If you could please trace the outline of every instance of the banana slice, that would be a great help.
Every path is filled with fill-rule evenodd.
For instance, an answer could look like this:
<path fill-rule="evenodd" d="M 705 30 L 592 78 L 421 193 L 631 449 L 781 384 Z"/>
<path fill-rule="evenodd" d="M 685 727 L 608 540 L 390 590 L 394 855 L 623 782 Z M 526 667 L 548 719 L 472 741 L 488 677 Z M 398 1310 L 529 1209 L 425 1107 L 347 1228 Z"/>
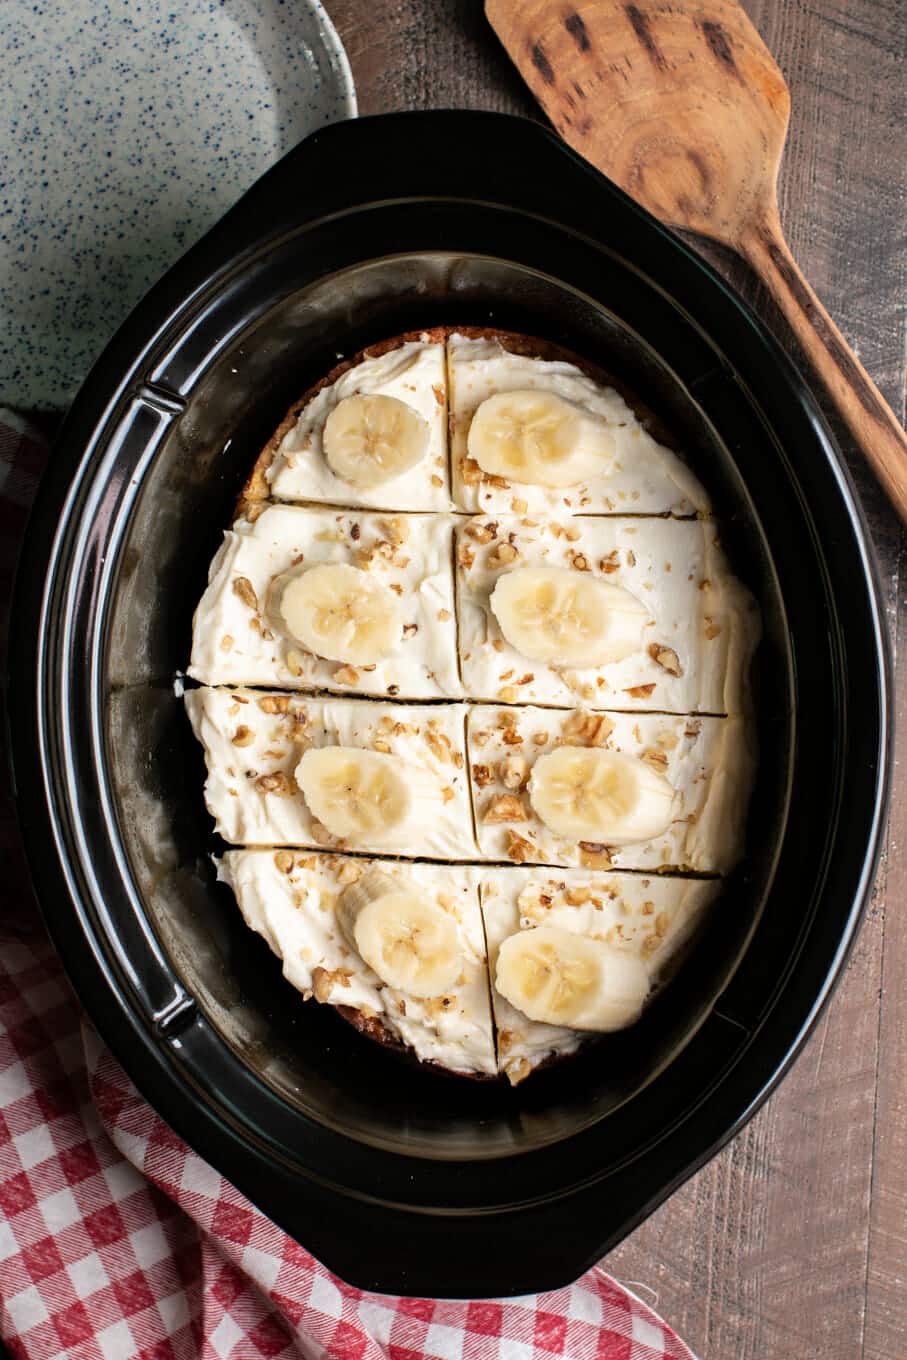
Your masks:
<path fill-rule="evenodd" d="M 457 929 L 453 919 L 437 905 L 425 899 L 405 875 L 392 875 L 374 868 L 343 892 L 338 907 L 338 919 L 344 934 L 363 959 L 385 983 L 418 997 L 430 998 L 442 995 L 455 985 L 461 970 Z"/>
<path fill-rule="evenodd" d="M 324 563 L 302 571 L 293 571 L 275 579 L 271 586 L 270 601 L 284 629 L 311 652 L 320 657 L 345 663 L 366 664 L 378 661 L 393 652 L 401 641 L 402 625 L 399 601 L 394 592 L 363 570 L 344 563 Z"/>
<path fill-rule="evenodd" d="M 404 838 L 430 823 L 442 798 L 440 789 L 428 771 L 421 770 L 397 755 L 369 751 L 355 747 L 331 746 L 310 749 L 304 753 L 295 771 L 295 779 L 311 812 L 334 836 L 349 842 L 364 842 L 371 846 L 393 843 L 396 848 L 405 849 Z"/>
<path fill-rule="evenodd" d="M 515 390 L 494 395 L 481 403 L 472 419 L 467 438 L 468 453 L 485 472 L 517 482 L 552 487 L 568 487 L 608 471 L 615 447 L 613 435 L 604 421 L 589 414 L 580 407 L 550 392 L 530 390 Z"/>
<path fill-rule="evenodd" d="M 643 629 L 650 617 L 644 605 L 625 589 L 567 568 L 521 567 L 499 577 L 489 603 L 507 642 L 525 657 L 555 666 L 590 667 L 620 661 L 641 649 Z"/>
<path fill-rule="evenodd" d="M 553 926 L 543 926 L 514 933 L 502 943 L 498 956 L 495 981 L 497 990 L 530 1020 L 584 1030 L 609 1031 L 629 1026 L 640 1016 L 649 988 L 649 978 L 642 960 L 612 946 Z"/>
<path fill-rule="evenodd" d="M 430 438 L 430 426 L 420 413 L 397 398 L 378 394 L 360 395 L 344 398 L 332 410 L 324 424 L 323 445 L 326 461 L 335 474 L 356 487 L 372 488 L 402 475 L 425 458 Z"/>
<path fill-rule="evenodd" d="M 665 831 L 672 821 L 675 790 L 668 780 L 637 757 L 598 748 L 563 746 L 540 757 L 534 764 L 529 785 L 530 802 L 537 815 L 556 834 L 578 841 L 583 840 L 614 846 L 647 841 Z"/>

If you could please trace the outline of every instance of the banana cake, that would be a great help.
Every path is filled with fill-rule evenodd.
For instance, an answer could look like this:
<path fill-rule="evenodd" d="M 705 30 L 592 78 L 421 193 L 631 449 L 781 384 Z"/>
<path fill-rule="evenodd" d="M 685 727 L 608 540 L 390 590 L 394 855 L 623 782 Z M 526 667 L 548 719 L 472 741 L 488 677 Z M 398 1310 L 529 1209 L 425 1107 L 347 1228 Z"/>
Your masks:
<path fill-rule="evenodd" d="M 205 801 L 228 850 L 218 857 L 218 874 L 301 996 L 329 1005 L 367 1036 L 457 1075 L 520 1081 L 599 1034 L 634 1025 L 744 854 L 747 810 L 756 767 L 750 673 L 760 634 L 759 608 L 728 560 L 704 488 L 652 415 L 596 365 L 544 340 L 466 326 L 406 333 L 345 360 L 299 398 L 257 457 L 195 613 L 186 706 L 206 761 Z"/>

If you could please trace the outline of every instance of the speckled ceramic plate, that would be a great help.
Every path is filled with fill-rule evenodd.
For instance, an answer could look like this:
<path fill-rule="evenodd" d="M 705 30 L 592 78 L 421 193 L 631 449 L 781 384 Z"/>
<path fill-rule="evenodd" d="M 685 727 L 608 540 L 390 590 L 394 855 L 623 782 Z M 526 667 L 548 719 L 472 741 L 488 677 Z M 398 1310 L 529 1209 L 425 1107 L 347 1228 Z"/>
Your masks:
<path fill-rule="evenodd" d="M 5 0 L 0 5 L 0 88 L 4 90 L 0 129 L 0 402 L 22 408 L 58 408 L 66 405 L 112 333 L 151 284 L 283 153 L 317 127 L 357 113 L 351 72 L 341 43 L 319 0 Z"/>

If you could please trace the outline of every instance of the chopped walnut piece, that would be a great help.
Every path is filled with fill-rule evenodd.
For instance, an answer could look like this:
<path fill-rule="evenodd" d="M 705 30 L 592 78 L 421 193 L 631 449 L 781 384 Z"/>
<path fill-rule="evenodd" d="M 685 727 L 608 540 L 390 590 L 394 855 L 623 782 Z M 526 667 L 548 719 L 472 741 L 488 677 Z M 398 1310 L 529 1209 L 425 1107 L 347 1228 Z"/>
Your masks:
<path fill-rule="evenodd" d="M 614 727 L 613 721 L 604 714 L 593 713 L 582 710 L 577 710 L 567 718 L 562 727 L 562 733 L 565 739 L 571 743 L 579 740 L 591 746 L 606 746 Z"/>
<path fill-rule="evenodd" d="M 470 458 L 461 460 L 460 467 L 461 477 L 464 485 L 470 486 L 477 485 L 482 479 L 482 472 L 481 468 L 477 462 Z"/>
<path fill-rule="evenodd" d="M 293 790 L 289 777 L 285 772 L 280 771 L 259 776 L 255 781 L 257 789 L 264 794 L 272 793 L 281 796 L 288 796 L 292 794 Z"/>
<path fill-rule="evenodd" d="M 494 781 L 494 773 L 492 767 L 486 764 L 477 763 L 472 765 L 472 778 L 477 787 L 482 788 L 486 786 Z"/>
<path fill-rule="evenodd" d="M 511 684 L 500 689 L 498 696 L 499 700 L 504 703 L 516 703 L 520 697 L 518 689 Z"/>
<path fill-rule="evenodd" d="M 647 900 L 643 902 L 641 909 L 641 915 L 647 916 L 655 913 L 654 902 L 650 900 Z"/>
<path fill-rule="evenodd" d="M 292 870 L 294 862 L 293 854 L 287 850 L 281 850 L 275 853 L 274 860 L 276 866 L 279 871 L 285 874 L 289 874 Z"/>
<path fill-rule="evenodd" d="M 313 969 L 313 987 L 315 999 L 320 1002 L 327 1002 L 335 986 L 349 987 L 353 971 L 346 969 L 328 970 L 320 966 Z"/>
<path fill-rule="evenodd" d="M 511 1031 L 504 1029 L 498 1030 L 498 1049 L 501 1054 L 505 1054 L 513 1044 L 513 1036 Z"/>
<path fill-rule="evenodd" d="M 641 951 L 644 957 L 652 955 L 659 947 L 661 942 L 659 938 L 656 934 L 651 934 L 643 941 Z"/>
<path fill-rule="evenodd" d="M 350 860 L 342 861 L 334 861 L 339 864 L 338 875 L 338 880 L 343 886 L 348 886 L 358 881 L 361 876 L 363 871 L 362 866 L 354 861 Z"/>
<path fill-rule="evenodd" d="M 626 556 L 627 564 L 632 567 L 636 565 L 636 558 L 635 554 L 632 549 L 627 551 Z"/>
<path fill-rule="evenodd" d="M 418 630 L 418 625 L 415 623 L 409 623 L 403 626 L 403 638 L 408 639 L 414 636 Z"/>
<path fill-rule="evenodd" d="M 289 711 L 290 699 L 289 695 L 266 695 L 259 698 L 258 703 L 259 708 L 264 712 L 271 715 L 278 714 L 285 714 Z"/>
<path fill-rule="evenodd" d="M 523 736 L 512 726 L 504 726 L 502 733 L 502 739 L 504 744 L 512 746 L 519 746 L 523 744 Z"/>
<path fill-rule="evenodd" d="M 439 384 L 433 384 L 432 389 L 433 394 L 438 405 L 443 407 L 445 403 L 445 395 L 443 387 Z"/>
<path fill-rule="evenodd" d="M 530 1062 L 527 1058 L 523 1057 L 516 1061 L 506 1065 L 505 1069 L 508 1080 L 513 1087 L 519 1084 L 531 1074 L 532 1070 L 532 1066 Z"/>
<path fill-rule="evenodd" d="M 720 634 L 721 630 L 720 625 L 716 624 L 710 616 L 706 615 L 704 618 L 704 632 L 707 639 L 712 640 Z"/>
<path fill-rule="evenodd" d="M 569 542 L 575 542 L 579 540 L 581 536 L 581 530 L 574 525 L 564 527 L 564 534 Z"/>
<path fill-rule="evenodd" d="M 657 771 L 662 772 L 667 769 L 668 763 L 668 756 L 662 751 L 656 750 L 652 748 L 648 748 L 642 753 L 641 757 L 642 761 Z"/>
<path fill-rule="evenodd" d="M 255 733 L 247 724 L 238 725 L 232 738 L 232 744 L 241 747 L 249 746 L 255 740 Z"/>
<path fill-rule="evenodd" d="M 233 579 L 232 587 L 234 592 L 240 599 L 244 603 L 250 608 L 254 610 L 258 610 L 258 601 L 256 593 L 252 584 L 246 577 L 240 576 Z"/>
<path fill-rule="evenodd" d="M 591 571 L 591 565 L 586 555 L 582 553 L 573 553 L 571 565 L 574 569 L 583 572 L 587 572 Z"/>
<path fill-rule="evenodd" d="M 569 888 L 565 891 L 564 898 L 568 905 L 576 906 L 583 905 L 591 899 L 592 895 L 592 890 L 587 886 L 581 887 L 573 887 Z"/>
<path fill-rule="evenodd" d="M 466 543 L 460 543 L 457 556 L 458 564 L 465 569 L 470 569 L 474 563 L 475 555 L 471 548 Z"/>
<path fill-rule="evenodd" d="M 441 791 L 444 803 L 447 803 L 453 800 L 455 796 L 454 790 L 449 786 L 444 786 Z"/>
<path fill-rule="evenodd" d="M 517 548 L 511 542 L 500 542 L 488 555 L 488 565 L 493 568 L 511 564 L 516 561 L 519 555 Z"/>
<path fill-rule="evenodd" d="M 658 643 L 651 643 L 648 648 L 648 654 L 655 662 L 669 673 L 678 677 L 683 675 L 683 670 L 677 653 L 674 649 Z"/>
<path fill-rule="evenodd" d="M 522 790 L 528 779 L 529 768 L 527 760 L 522 755 L 509 755 L 500 762 L 499 769 L 499 777 L 505 788 L 512 791 Z"/>
<path fill-rule="evenodd" d="M 310 834 L 317 844 L 324 845 L 330 844 L 334 839 L 332 835 L 322 823 L 316 819 L 312 817 L 310 827 Z"/>
<path fill-rule="evenodd" d="M 437 616 L 438 621 L 445 622 L 449 621 L 451 617 L 451 613 L 447 609 L 443 608 L 438 611 Z"/>
<path fill-rule="evenodd" d="M 580 858 L 582 865 L 589 868 L 605 868 L 610 867 L 612 863 L 610 853 L 604 845 L 596 843 L 579 841 Z"/>
<path fill-rule="evenodd" d="M 425 733 L 425 739 L 430 749 L 437 759 L 443 763 L 450 763 L 452 759 L 452 750 L 450 740 L 445 733 L 439 731 L 431 723 Z"/>
<path fill-rule="evenodd" d="M 508 858 L 517 863 L 534 862 L 537 858 L 537 852 L 534 846 L 527 840 L 512 830 L 508 830 L 507 837 L 506 854 Z"/>
<path fill-rule="evenodd" d="M 618 571 L 620 567 L 619 559 L 617 550 L 613 550 L 607 557 L 603 557 L 599 563 L 600 570 L 606 574 L 611 574 Z"/>
<path fill-rule="evenodd" d="M 493 541 L 497 534 L 498 528 L 498 524 L 495 520 L 484 523 L 473 521 L 466 526 L 465 532 L 472 538 L 481 544 L 485 544 Z"/>
<path fill-rule="evenodd" d="M 444 483 L 442 477 L 436 474 L 432 474 L 430 479 L 432 485 L 438 488 L 443 487 Z"/>
<path fill-rule="evenodd" d="M 697 719 L 688 719 L 685 726 L 684 735 L 689 738 L 695 738 L 700 734 L 702 726 L 701 720 Z"/>
<path fill-rule="evenodd" d="M 354 685 L 358 683 L 359 679 L 359 674 L 356 669 L 348 665 L 343 665 L 334 671 L 332 678 L 339 684 L 350 685 Z"/>
<path fill-rule="evenodd" d="M 535 745 L 540 746 L 545 745 L 549 739 L 549 735 L 547 731 L 540 731 L 533 734 L 532 740 Z"/>
<path fill-rule="evenodd" d="M 516 514 L 522 515 L 526 514 L 528 507 L 528 503 L 525 499 L 519 498 L 514 498 L 511 502 L 511 511 Z"/>
<path fill-rule="evenodd" d="M 228 634 L 222 636 L 220 643 L 220 650 L 224 652 L 228 652 L 232 650 L 234 643 L 234 638 Z"/>
<path fill-rule="evenodd" d="M 470 733 L 471 743 L 480 748 L 486 744 L 492 735 L 488 730 L 478 729 Z"/>
<path fill-rule="evenodd" d="M 300 677 L 303 673 L 303 660 L 301 654 L 293 649 L 288 649 L 286 656 L 286 660 L 287 668 L 294 677 Z"/>
<path fill-rule="evenodd" d="M 649 698 L 655 690 L 657 684 L 652 683 L 634 686 L 626 688 L 623 692 L 634 698 Z"/>

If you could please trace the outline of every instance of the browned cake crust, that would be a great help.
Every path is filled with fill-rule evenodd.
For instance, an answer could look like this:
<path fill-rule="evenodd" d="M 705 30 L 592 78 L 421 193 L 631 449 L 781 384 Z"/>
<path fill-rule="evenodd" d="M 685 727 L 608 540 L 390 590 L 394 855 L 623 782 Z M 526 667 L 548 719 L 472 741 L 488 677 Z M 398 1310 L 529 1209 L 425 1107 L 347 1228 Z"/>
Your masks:
<path fill-rule="evenodd" d="M 271 493 L 266 474 L 283 439 L 296 423 L 305 407 L 320 391 L 336 382 L 343 374 L 367 359 L 380 357 L 410 342 L 444 343 L 454 333 L 473 339 L 495 340 L 510 353 L 553 362 L 566 362 L 572 364 L 601 386 L 614 387 L 631 407 L 638 418 L 660 442 L 673 447 L 671 438 L 652 411 L 618 379 L 602 366 L 555 342 L 537 337 L 486 326 L 442 326 L 406 332 L 371 345 L 339 363 L 294 402 L 273 434 L 261 451 L 243 488 L 234 517 L 241 518 L 256 503 L 266 501 Z"/>
<path fill-rule="evenodd" d="M 420 1060 L 414 1051 L 400 1041 L 384 1024 L 378 1017 L 367 1017 L 359 1010 L 353 1007 L 335 1004 L 334 1008 L 341 1017 L 361 1034 L 387 1048 L 420 1067 L 431 1067 L 447 1074 L 479 1081 L 498 1081 L 502 1074 L 479 1073 L 446 1068 L 442 1064 L 429 1060 Z"/>

